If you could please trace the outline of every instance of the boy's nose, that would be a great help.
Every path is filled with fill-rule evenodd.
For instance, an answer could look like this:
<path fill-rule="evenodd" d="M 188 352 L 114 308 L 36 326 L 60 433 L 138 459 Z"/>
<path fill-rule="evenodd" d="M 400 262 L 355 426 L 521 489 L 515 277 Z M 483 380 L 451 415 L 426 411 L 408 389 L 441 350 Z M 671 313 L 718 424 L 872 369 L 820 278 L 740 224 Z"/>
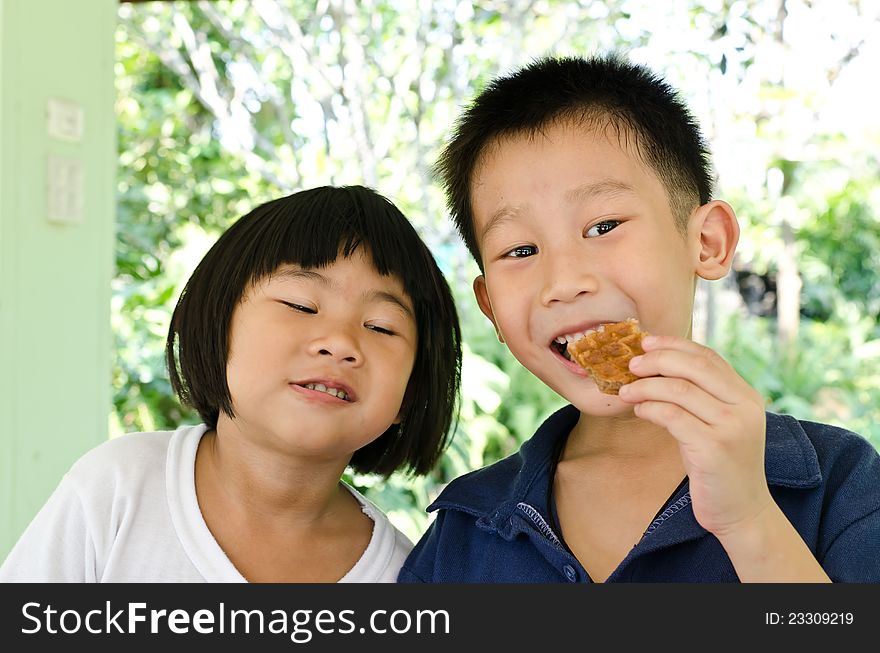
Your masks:
<path fill-rule="evenodd" d="M 584 294 L 594 294 L 598 288 L 598 279 L 587 267 L 581 259 L 583 257 L 558 255 L 544 257 L 543 286 L 541 290 L 541 301 L 543 305 L 549 305 L 555 302 L 570 302 Z"/>

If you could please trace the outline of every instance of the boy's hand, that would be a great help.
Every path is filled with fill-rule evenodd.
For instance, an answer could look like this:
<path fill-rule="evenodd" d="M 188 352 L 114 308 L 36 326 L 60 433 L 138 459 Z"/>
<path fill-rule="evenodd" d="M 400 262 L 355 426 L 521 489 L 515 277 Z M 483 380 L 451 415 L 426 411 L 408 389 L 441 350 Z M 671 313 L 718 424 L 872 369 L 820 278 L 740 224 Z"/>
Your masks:
<path fill-rule="evenodd" d="M 720 539 L 760 519 L 762 513 L 775 506 L 766 482 L 764 458 L 766 424 L 763 398 L 715 351 L 689 340 L 672 336 L 646 336 L 641 343 L 646 353 L 630 361 L 630 371 L 642 378 L 622 387 L 619 395 L 622 400 L 633 404 L 637 416 L 667 429 L 677 441 L 688 476 L 694 514 L 701 525 Z"/>

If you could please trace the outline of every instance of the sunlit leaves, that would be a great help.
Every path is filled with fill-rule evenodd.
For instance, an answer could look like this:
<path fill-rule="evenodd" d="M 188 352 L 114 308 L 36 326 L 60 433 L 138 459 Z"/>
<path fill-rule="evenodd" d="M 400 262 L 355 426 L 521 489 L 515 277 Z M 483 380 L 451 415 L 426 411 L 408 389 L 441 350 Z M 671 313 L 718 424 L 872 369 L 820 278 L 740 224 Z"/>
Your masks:
<path fill-rule="evenodd" d="M 167 320 L 182 284 L 220 231 L 257 204 L 298 188 L 324 184 L 369 183 L 398 203 L 428 243 L 454 288 L 467 346 L 461 419 L 446 457 L 427 479 L 350 477 L 414 538 L 430 519 L 421 511 L 452 477 L 512 453 L 562 401 L 514 360 L 476 307 L 469 287 L 476 270 L 455 235 L 431 167 L 462 106 L 492 77 L 545 54 L 584 55 L 618 48 L 656 69 L 681 89 L 711 139 L 719 178 L 717 195 L 732 202 L 744 228 L 736 264 L 772 276 L 781 246 L 778 226 L 783 217 L 796 225 L 805 320 L 798 356 L 775 359 L 773 318 L 718 318 L 717 346 L 774 407 L 842 423 L 880 440 L 877 318 L 880 313 L 880 204 L 877 194 L 879 136 L 872 102 L 862 101 L 874 84 L 848 82 L 847 68 L 868 70 L 861 53 L 876 40 L 877 10 L 829 0 L 785 2 L 787 29 L 780 35 L 777 3 L 720 0 L 571 2 L 560 0 L 428 1 L 220 0 L 214 2 L 122 3 L 116 41 L 119 167 L 117 247 L 113 305 L 115 422 L 118 430 L 165 428 L 198 418 L 177 406 L 166 380 L 162 355 Z M 785 164 L 786 200 L 772 190 L 767 171 Z"/>

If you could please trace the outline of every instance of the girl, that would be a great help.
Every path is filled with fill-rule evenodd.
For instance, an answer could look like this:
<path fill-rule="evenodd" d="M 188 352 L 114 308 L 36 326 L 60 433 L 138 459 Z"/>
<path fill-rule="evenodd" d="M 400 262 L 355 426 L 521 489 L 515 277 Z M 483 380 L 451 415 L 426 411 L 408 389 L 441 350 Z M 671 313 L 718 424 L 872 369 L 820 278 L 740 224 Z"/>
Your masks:
<path fill-rule="evenodd" d="M 186 284 L 172 317 L 165 351 L 171 383 L 181 400 L 196 409 L 204 423 L 167 432 L 130 434 L 102 444 L 76 462 L 0 567 L 2 581 L 147 582 L 393 582 L 412 545 L 377 507 L 340 479 L 345 469 L 388 476 L 398 469 L 422 475 L 430 470 L 445 446 L 458 391 L 461 355 L 459 327 L 451 293 L 431 254 L 396 206 L 367 187 L 319 187 L 267 202 L 239 220 L 217 240 Z"/>

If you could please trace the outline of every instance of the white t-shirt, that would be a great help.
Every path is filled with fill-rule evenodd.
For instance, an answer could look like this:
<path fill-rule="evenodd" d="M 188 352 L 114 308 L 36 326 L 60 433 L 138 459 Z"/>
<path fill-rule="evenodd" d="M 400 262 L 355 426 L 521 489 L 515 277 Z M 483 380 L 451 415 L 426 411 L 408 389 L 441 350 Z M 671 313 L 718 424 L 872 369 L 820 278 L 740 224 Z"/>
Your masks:
<path fill-rule="evenodd" d="M 173 431 L 128 434 L 104 443 L 85 454 L 71 468 L 13 548 L 0 569 L 0 582 L 246 582 L 210 533 L 197 503 L 193 470 L 198 444 L 207 427 L 185 426 Z M 381 510 L 349 486 L 345 485 L 374 523 L 372 537 L 363 555 L 339 582 L 393 582 L 413 544 L 393 526 Z"/>

